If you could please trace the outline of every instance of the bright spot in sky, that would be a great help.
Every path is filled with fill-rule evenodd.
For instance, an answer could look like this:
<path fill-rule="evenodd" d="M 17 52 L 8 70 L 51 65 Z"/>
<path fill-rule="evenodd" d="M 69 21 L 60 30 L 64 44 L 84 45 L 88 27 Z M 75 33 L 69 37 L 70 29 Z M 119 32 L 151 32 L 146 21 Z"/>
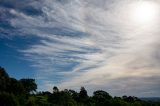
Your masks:
<path fill-rule="evenodd" d="M 132 19 L 137 22 L 144 23 L 146 23 L 153 22 L 156 17 L 157 17 L 158 11 L 158 5 L 157 7 L 156 3 L 147 1 L 140 1 L 142 2 L 135 3 L 133 8 L 132 9 L 131 13 L 132 15 Z"/>

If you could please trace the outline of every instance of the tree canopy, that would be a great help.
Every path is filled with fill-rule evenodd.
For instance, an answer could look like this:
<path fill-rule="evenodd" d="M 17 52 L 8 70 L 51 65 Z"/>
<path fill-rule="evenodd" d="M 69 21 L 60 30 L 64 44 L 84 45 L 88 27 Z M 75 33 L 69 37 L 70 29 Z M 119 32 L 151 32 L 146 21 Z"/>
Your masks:
<path fill-rule="evenodd" d="M 86 87 L 81 87 L 80 90 L 80 92 L 76 92 L 75 90 L 69 89 L 59 90 L 58 87 L 54 86 L 53 89 L 52 93 L 48 91 L 43 92 L 45 91 L 38 92 L 36 91 L 37 87 L 37 84 L 35 83 L 35 79 L 25 78 L 18 80 L 14 78 L 11 78 L 5 70 L 4 68 L 0 67 L 0 106 L 160 106 L 160 101 L 158 102 L 149 102 L 141 100 L 138 98 L 133 96 L 113 97 L 107 92 L 102 90 L 98 90 L 94 92 L 93 91 L 93 96 L 88 96 L 87 91 L 85 88 Z"/>

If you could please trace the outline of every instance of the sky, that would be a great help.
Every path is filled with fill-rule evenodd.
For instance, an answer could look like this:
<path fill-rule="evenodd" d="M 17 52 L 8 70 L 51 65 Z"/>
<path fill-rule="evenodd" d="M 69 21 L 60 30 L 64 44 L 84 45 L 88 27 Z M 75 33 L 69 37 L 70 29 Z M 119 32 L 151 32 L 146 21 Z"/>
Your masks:
<path fill-rule="evenodd" d="M 57 86 L 61 89 L 70 89 L 79 90 L 81 86 L 84 86 L 90 94 L 94 91 L 102 89 L 115 96 L 131 95 L 141 97 L 156 97 L 160 96 L 160 19 L 160 0 L 81 0 L 0 0 L 0 65 L 6 69 L 9 75 L 18 79 L 25 78 L 35 78 L 38 85 L 38 90 L 47 90 L 52 91 L 53 86 Z"/>

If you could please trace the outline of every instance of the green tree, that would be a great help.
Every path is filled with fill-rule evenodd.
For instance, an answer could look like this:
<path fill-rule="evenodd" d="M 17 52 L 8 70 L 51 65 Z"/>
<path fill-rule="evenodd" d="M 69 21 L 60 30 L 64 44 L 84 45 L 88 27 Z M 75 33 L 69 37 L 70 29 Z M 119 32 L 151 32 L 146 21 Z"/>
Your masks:
<path fill-rule="evenodd" d="M 88 97 L 87 90 L 83 87 L 82 86 L 79 93 L 79 97 L 78 101 L 83 104 L 84 102 L 84 104 L 88 101 Z"/>
<path fill-rule="evenodd" d="M 113 98 L 109 95 L 110 94 L 102 90 L 98 90 L 93 93 L 93 97 L 97 99 L 99 98 L 104 99 L 109 99 Z"/>
<path fill-rule="evenodd" d="M 77 93 L 76 91 L 67 89 L 60 91 L 55 85 L 53 88 L 53 93 L 47 92 L 49 91 L 43 92 L 44 91 L 37 93 L 30 93 L 36 91 L 37 87 L 37 84 L 36 84 L 34 79 L 24 79 L 18 80 L 14 78 L 9 77 L 8 73 L 6 72 L 4 68 L 0 67 L 0 106 L 160 106 L 160 102 L 149 102 L 141 100 L 139 98 L 132 96 L 114 97 L 113 99 L 107 92 L 102 90 L 98 90 L 93 93 L 93 96 L 88 97 L 87 90 L 83 87 L 82 86 L 79 93 Z"/>
<path fill-rule="evenodd" d="M 87 90 L 83 87 L 81 87 L 79 95 L 80 98 L 87 98 L 88 97 Z"/>
<path fill-rule="evenodd" d="M 24 88 L 25 93 L 29 93 L 28 94 L 32 92 L 36 91 L 37 87 L 37 84 L 35 83 L 35 79 L 20 79 L 20 82 Z"/>
<path fill-rule="evenodd" d="M 109 95 L 110 94 L 102 90 L 98 90 L 94 92 L 93 95 L 93 99 L 96 105 L 97 106 L 105 106 L 110 105 L 110 100 L 113 98 Z"/>
<path fill-rule="evenodd" d="M 17 100 L 16 96 L 15 96 L 12 94 L 10 94 L 6 92 L 0 92 L 0 106 L 19 106 L 18 100 Z"/>
<path fill-rule="evenodd" d="M 6 71 L 4 68 L 0 67 L 0 79 L 5 78 L 9 78 L 8 72 L 7 74 Z"/>
<path fill-rule="evenodd" d="M 53 89 L 53 93 L 55 93 L 59 92 L 59 91 L 58 87 L 54 86 Z"/>
<path fill-rule="evenodd" d="M 9 83 L 9 76 L 6 72 L 4 68 L 0 67 L 0 92 L 1 92 L 8 90 L 6 89 L 10 87 L 8 87 Z"/>
<path fill-rule="evenodd" d="M 23 85 L 17 80 L 14 78 L 10 78 L 8 81 L 8 83 L 7 92 L 12 93 L 15 95 L 19 95 L 23 93 L 24 91 Z"/>

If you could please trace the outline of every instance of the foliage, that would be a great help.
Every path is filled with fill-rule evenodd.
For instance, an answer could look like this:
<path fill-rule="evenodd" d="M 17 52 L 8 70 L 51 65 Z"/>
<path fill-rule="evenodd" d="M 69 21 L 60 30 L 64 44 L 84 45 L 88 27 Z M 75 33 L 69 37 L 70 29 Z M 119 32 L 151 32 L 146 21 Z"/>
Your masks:
<path fill-rule="evenodd" d="M 18 102 L 16 98 L 13 94 L 10 94 L 6 92 L 0 92 L 0 105 L 3 106 L 19 106 Z"/>
<path fill-rule="evenodd" d="M 88 96 L 87 91 L 84 87 L 82 87 L 80 88 L 80 92 L 76 92 L 76 91 L 70 89 L 60 90 L 55 86 L 53 87 L 53 91 L 52 93 L 48 91 L 42 92 L 36 92 L 37 86 L 36 82 L 35 84 L 35 79 L 31 79 L 27 78 L 28 79 L 22 79 L 18 80 L 14 78 L 11 78 L 7 73 L 4 68 L 0 67 L 0 106 L 160 106 L 160 101 L 158 102 L 149 102 L 143 101 L 133 96 L 113 97 L 107 93 L 108 92 L 102 90 L 98 90 L 93 93 L 93 96 Z"/>
<path fill-rule="evenodd" d="M 21 79 L 19 82 L 21 83 L 23 87 L 26 92 L 26 93 L 30 93 L 31 92 L 36 91 L 37 87 L 37 84 L 35 83 L 35 79 Z"/>

